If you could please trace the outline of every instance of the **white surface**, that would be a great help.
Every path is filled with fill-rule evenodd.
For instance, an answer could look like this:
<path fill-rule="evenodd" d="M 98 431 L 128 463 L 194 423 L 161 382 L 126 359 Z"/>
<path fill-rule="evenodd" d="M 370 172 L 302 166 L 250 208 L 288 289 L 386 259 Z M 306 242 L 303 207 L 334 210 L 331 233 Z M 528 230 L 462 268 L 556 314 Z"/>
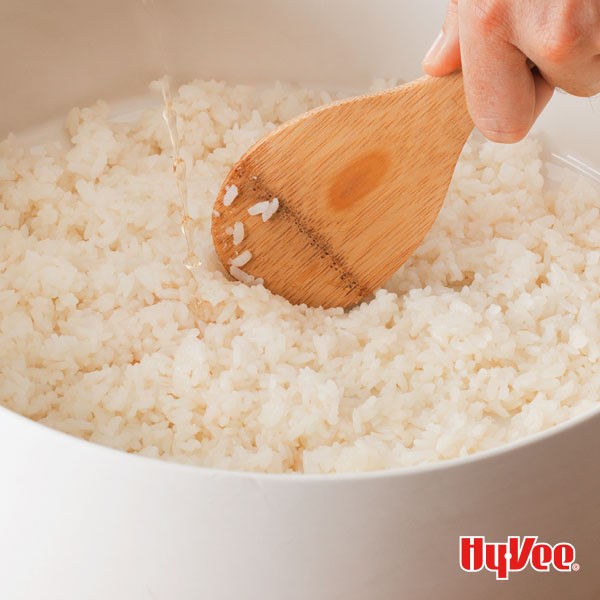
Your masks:
<path fill-rule="evenodd" d="M 469 460 L 405 472 L 349 477 L 258 476 L 196 469 L 125 455 L 78 441 L 0 409 L 0 598 L 8 600 L 205 600 L 362 600 L 506 598 L 595 600 L 600 596 L 600 474 L 600 411 L 525 444 Z M 374 76 L 417 76 L 419 60 L 441 23 L 444 1 L 360 0 L 167 0 L 172 15 L 160 14 L 169 67 L 180 78 L 216 76 L 245 81 L 265 81 L 277 78 L 328 83 L 335 86 L 362 86 Z M 4 90 L 0 97 L 0 136 L 55 115 L 78 102 L 142 93 L 147 81 L 165 70 L 148 29 L 148 15 L 143 2 L 54 0 L 51 11 L 44 0 L 4 0 L 0 9 L 0 53 L 11 58 L 0 65 Z M 576 546 L 580 572 L 569 574 L 519 573 L 500 585 L 490 573 L 464 574 L 458 568 L 458 535 L 487 535 L 492 541 L 531 533 L 548 542 L 569 541 Z M 600 168 L 597 143 L 600 125 L 599 102 L 562 97 L 556 99 L 541 124 L 553 149 Z"/>

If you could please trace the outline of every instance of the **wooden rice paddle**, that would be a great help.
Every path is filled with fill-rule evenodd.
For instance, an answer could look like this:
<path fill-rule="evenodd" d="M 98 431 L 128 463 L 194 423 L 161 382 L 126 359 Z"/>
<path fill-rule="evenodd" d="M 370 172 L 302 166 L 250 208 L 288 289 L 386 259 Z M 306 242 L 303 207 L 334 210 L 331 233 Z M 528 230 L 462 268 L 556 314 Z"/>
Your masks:
<path fill-rule="evenodd" d="M 230 172 L 216 201 L 212 224 L 212 234 L 217 253 L 229 272 L 231 259 L 247 250 L 252 254 L 251 260 L 241 267 L 245 273 L 264 279 L 264 286 L 295 304 L 329 307 L 351 307 L 372 294 L 403 264 L 420 244 L 432 226 L 443 203 L 460 153 L 473 128 L 466 104 L 461 73 L 442 78 L 424 78 L 392 90 L 342 101 L 309 112 L 287 123 L 264 138 L 245 154 Z M 268 220 L 249 215 L 248 209 L 257 203 L 279 198 L 279 210 Z M 238 220 L 244 224 L 245 234 L 241 245 L 234 245 L 230 229 Z M 239 195 L 229 207 L 223 204 L 226 187 L 237 185 Z"/>

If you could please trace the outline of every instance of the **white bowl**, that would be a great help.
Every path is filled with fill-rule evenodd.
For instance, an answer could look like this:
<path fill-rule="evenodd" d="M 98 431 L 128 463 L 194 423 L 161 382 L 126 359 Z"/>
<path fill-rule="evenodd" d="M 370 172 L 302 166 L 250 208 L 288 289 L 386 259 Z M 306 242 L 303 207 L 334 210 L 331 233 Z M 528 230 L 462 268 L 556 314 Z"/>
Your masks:
<path fill-rule="evenodd" d="M 360 600 L 458 598 L 596 599 L 600 597 L 600 410 L 545 433 L 495 451 L 428 467 L 353 476 L 267 476 L 194 468 L 123 454 L 63 435 L 2 409 L 0 413 L 0 598 L 8 600 L 200 600 Z M 0 135 L 28 127 L 60 114 L 73 105 L 102 97 L 115 99 L 142 93 L 150 79 L 168 70 L 180 80 L 213 76 L 234 81 L 266 82 L 278 79 L 358 88 L 377 76 L 398 76 L 409 79 L 418 75 L 421 57 L 441 24 L 444 1 L 364 0 L 155 0 L 158 19 L 152 18 L 152 1 L 3 0 L 0 10 L 0 49 L 3 92 L 0 101 Z M 493 541 L 504 541 L 508 535 L 536 535 L 546 542 L 575 544 L 580 571 L 570 573 L 538 573 L 530 569 L 512 575 L 509 582 L 497 582 L 490 572 L 470 574 L 460 571 L 458 550 L 460 535 L 484 535 Z M 600 103 L 558 96 L 539 124 L 553 152 L 599 168 Z M 151 23 L 160 23 L 166 56 L 164 62 Z"/>

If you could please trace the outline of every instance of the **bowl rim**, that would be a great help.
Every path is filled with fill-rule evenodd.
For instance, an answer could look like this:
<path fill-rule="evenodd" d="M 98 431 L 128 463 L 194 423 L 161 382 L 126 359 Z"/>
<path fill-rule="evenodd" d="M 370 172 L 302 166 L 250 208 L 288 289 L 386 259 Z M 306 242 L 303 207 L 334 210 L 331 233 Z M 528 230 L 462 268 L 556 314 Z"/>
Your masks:
<path fill-rule="evenodd" d="M 90 452 L 96 452 L 101 460 L 123 460 L 131 469 L 138 465 L 181 474 L 185 476 L 260 481 L 271 484 L 335 484 L 362 483 L 400 479 L 408 479 L 437 472 L 447 472 L 471 467 L 522 451 L 565 434 L 589 421 L 600 417 L 600 405 L 574 417 L 544 430 L 487 450 L 480 451 L 473 454 L 435 462 L 411 466 L 360 472 L 318 473 L 287 472 L 283 473 L 257 472 L 209 467 L 179 462 L 172 460 L 145 456 L 138 453 L 131 453 L 94 442 L 89 441 L 61 431 L 22 415 L 6 407 L 0 405 L 0 420 L 13 419 L 17 426 L 28 428 L 35 436 L 45 435 L 49 445 L 54 441 Z"/>

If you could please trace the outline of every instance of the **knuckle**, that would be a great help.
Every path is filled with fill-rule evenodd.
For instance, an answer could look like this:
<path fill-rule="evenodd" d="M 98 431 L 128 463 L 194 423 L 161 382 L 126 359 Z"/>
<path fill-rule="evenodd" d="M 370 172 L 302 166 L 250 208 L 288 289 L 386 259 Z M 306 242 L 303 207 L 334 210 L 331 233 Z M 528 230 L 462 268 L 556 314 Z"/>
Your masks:
<path fill-rule="evenodd" d="M 545 35 L 540 37 L 538 52 L 541 59 L 551 64 L 561 64 L 576 56 L 580 47 L 587 35 L 587 27 L 582 17 L 580 4 L 572 0 L 566 0 L 556 5 L 556 9 L 548 25 Z"/>
<path fill-rule="evenodd" d="M 476 26 L 485 33 L 490 33 L 495 32 L 506 27 L 507 19 L 507 2 L 500 0 L 474 0 L 470 2 L 470 12 Z"/>
<path fill-rule="evenodd" d="M 573 58 L 577 51 L 580 39 L 580 35 L 576 27 L 569 23 L 564 23 L 559 26 L 549 35 L 541 39 L 537 53 L 542 61 L 552 64 L 561 64 Z"/>

